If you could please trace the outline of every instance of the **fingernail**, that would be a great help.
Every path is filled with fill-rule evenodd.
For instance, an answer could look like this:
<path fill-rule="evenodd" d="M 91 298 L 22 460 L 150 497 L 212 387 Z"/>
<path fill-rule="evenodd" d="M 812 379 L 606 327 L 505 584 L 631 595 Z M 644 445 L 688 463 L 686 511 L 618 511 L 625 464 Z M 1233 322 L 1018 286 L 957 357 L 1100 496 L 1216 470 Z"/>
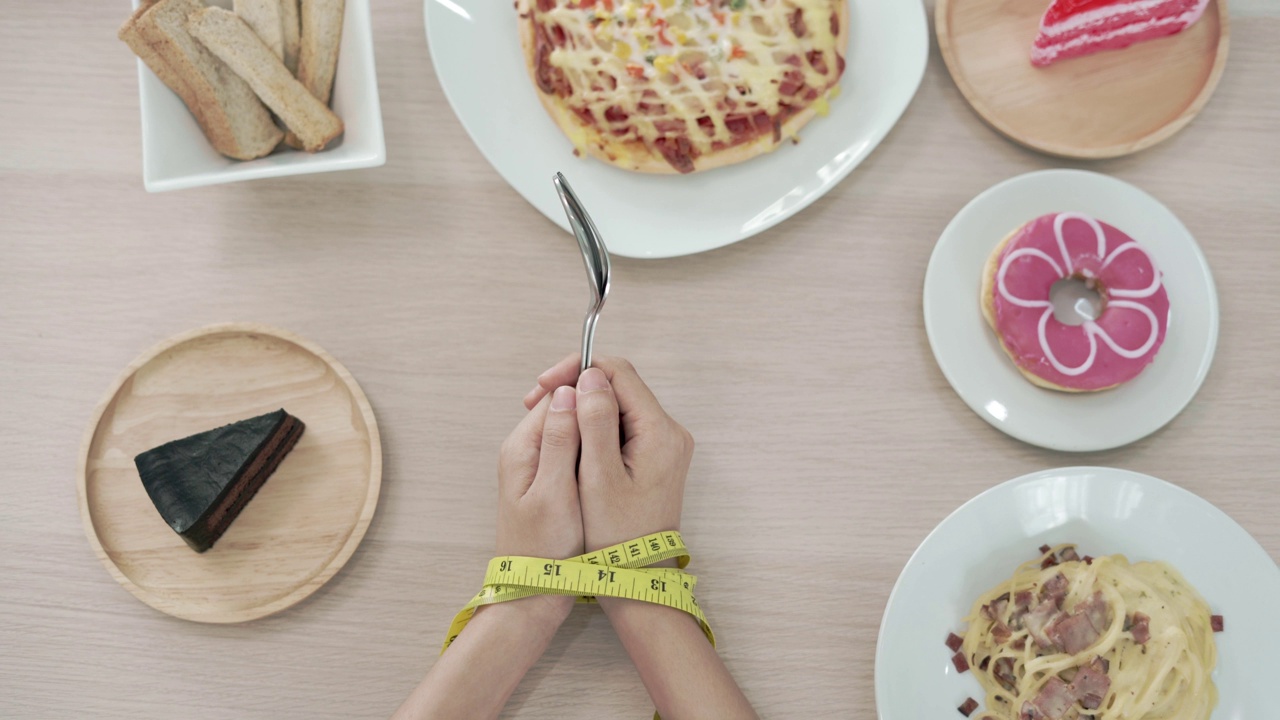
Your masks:
<path fill-rule="evenodd" d="M 609 384 L 607 378 L 602 370 L 593 367 L 588 369 L 582 373 L 578 381 L 578 390 L 585 393 L 609 389 Z"/>
<path fill-rule="evenodd" d="M 551 405 L 551 409 L 557 411 L 565 411 L 574 409 L 576 406 L 576 393 L 573 387 L 567 386 L 563 386 L 556 389 L 554 393 Z"/>
<path fill-rule="evenodd" d="M 528 400 L 542 389 L 540 384 L 537 384 L 523 397 L 526 401 Z"/>

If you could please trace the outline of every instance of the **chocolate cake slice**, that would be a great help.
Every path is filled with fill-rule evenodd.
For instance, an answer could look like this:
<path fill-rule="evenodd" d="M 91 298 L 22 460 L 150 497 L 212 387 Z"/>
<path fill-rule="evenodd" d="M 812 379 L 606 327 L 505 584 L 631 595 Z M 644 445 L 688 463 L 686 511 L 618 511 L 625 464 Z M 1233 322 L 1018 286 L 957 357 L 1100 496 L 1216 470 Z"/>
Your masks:
<path fill-rule="evenodd" d="M 204 552 L 215 543 L 297 442 L 306 426 L 282 409 L 170 442 L 135 456 L 135 463 L 145 489 L 164 520 L 197 552 Z"/>

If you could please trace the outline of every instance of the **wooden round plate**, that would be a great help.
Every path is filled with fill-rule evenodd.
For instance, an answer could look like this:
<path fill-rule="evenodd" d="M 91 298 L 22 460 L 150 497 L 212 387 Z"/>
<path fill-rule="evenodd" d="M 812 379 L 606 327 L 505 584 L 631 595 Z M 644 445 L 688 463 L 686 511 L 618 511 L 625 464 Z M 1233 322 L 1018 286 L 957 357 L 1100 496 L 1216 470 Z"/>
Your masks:
<path fill-rule="evenodd" d="M 983 119 L 1017 143 L 1054 155 L 1084 159 L 1111 158 L 1137 152 L 1170 137 L 1188 123 L 1208 101 L 1222 74 L 1229 49 L 1227 0 L 1211 0 L 1199 22 L 1175 35 L 1059 62 L 1045 68 L 1032 67 L 1029 54 L 1048 0 L 937 0 L 935 19 L 938 41 L 946 65 L 965 98 Z"/>
<path fill-rule="evenodd" d="M 322 586 L 345 564 L 363 537 L 374 513 L 380 489 L 382 461 L 379 435 L 369 402 L 349 372 L 319 347 L 293 334 L 254 324 L 222 324 L 195 330 L 162 342 L 129 365 L 96 410 L 83 445 L 78 474 L 79 507 L 89 541 L 113 577 L 140 600 L 165 613 L 198 622 L 231 623 L 260 618 L 292 606 Z M 134 464 L 134 456 L 159 444 L 284 407 L 307 425 L 296 446 L 213 548 L 202 554 L 192 551 L 161 518 L 143 487 Z"/>

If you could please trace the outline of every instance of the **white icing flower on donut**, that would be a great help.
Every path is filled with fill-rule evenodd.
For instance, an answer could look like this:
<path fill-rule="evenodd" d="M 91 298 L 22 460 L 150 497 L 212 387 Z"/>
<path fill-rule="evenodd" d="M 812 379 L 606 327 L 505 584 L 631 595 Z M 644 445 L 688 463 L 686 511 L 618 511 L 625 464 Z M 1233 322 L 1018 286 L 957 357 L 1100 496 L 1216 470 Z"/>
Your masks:
<path fill-rule="evenodd" d="M 996 277 L 998 290 L 1003 298 L 1014 305 L 1027 308 L 1043 308 L 1037 327 L 1039 343 L 1044 356 L 1058 373 L 1071 377 L 1082 375 L 1093 367 L 1097 354 L 1099 340 L 1119 356 L 1131 360 L 1145 356 L 1157 342 L 1161 324 L 1150 307 L 1135 301 L 1153 297 L 1161 287 L 1161 278 L 1149 256 L 1135 241 L 1124 242 L 1108 253 L 1106 235 L 1096 219 L 1077 213 L 1059 213 L 1054 220 L 1053 227 L 1059 258 L 1054 258 L 1049 252 L 1033 247 L 1021 247 L 1007 254 L 1002 261 Z M 1103 280 L 1102 289 L 1108 308 L 1123 308 L 1136 311 L 1148 322 L 1150 330 L 1147 340 L 1136 348 L 1121 347 L 1096 320 L 1087 320 L 1080 326 L 1089 345 L 1088 355 L 1082 364 L 1072 367 L 1063 364 L 1051 348 L 1046 329 L 1053 317 L 1053 305 L 1047 297 L 1024 298 L 1014 295 L 1006 286 L 1005 275 L 1013 260 L 1029 256 L 1048 264 L 1058 278 L 1080 277 L 1088 281 Z M 1151 284 L 1144 288 L 1117 287 L 1115 280 L 1107 271 L 1118 258 L 1133 252 L 1141 254 L 1153 269 Z M 1069 220 L 1080 220 L 1093 230 L 1097 246 L 1096 253 L 1092 251 L 1071 256 L 1063 232 L 1063 226 Z"/>

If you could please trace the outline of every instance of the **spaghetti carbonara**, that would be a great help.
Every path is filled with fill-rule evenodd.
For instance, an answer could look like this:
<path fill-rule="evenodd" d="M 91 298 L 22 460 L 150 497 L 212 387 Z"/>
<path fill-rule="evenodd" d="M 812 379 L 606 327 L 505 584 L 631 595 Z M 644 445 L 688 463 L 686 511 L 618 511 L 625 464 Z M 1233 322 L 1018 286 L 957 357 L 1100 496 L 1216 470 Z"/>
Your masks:
<path fill-rule="evenodd" d="M 1129 563 L 1123 555 L 1081 559 L 1071 544 L 1042 549 L 1041 558 L 1021 565 L 1012 577 L 978 598 L 966 620 L 969 626 L 962 639 L 953 635 L 949 640 L 958 670 L 972 669 L 987 694 L 983 719 L 1000 720 L 1208 720 L 1218 696 L 1210 676 L 1217 660 L 1213 632 L 1221 629 L 1221 617 L 1211 616 L 1204 600 L 1171 565 L 1161 562 Z M 960 710 L 968 715 L 977 705 L 971 700 Z"/>

